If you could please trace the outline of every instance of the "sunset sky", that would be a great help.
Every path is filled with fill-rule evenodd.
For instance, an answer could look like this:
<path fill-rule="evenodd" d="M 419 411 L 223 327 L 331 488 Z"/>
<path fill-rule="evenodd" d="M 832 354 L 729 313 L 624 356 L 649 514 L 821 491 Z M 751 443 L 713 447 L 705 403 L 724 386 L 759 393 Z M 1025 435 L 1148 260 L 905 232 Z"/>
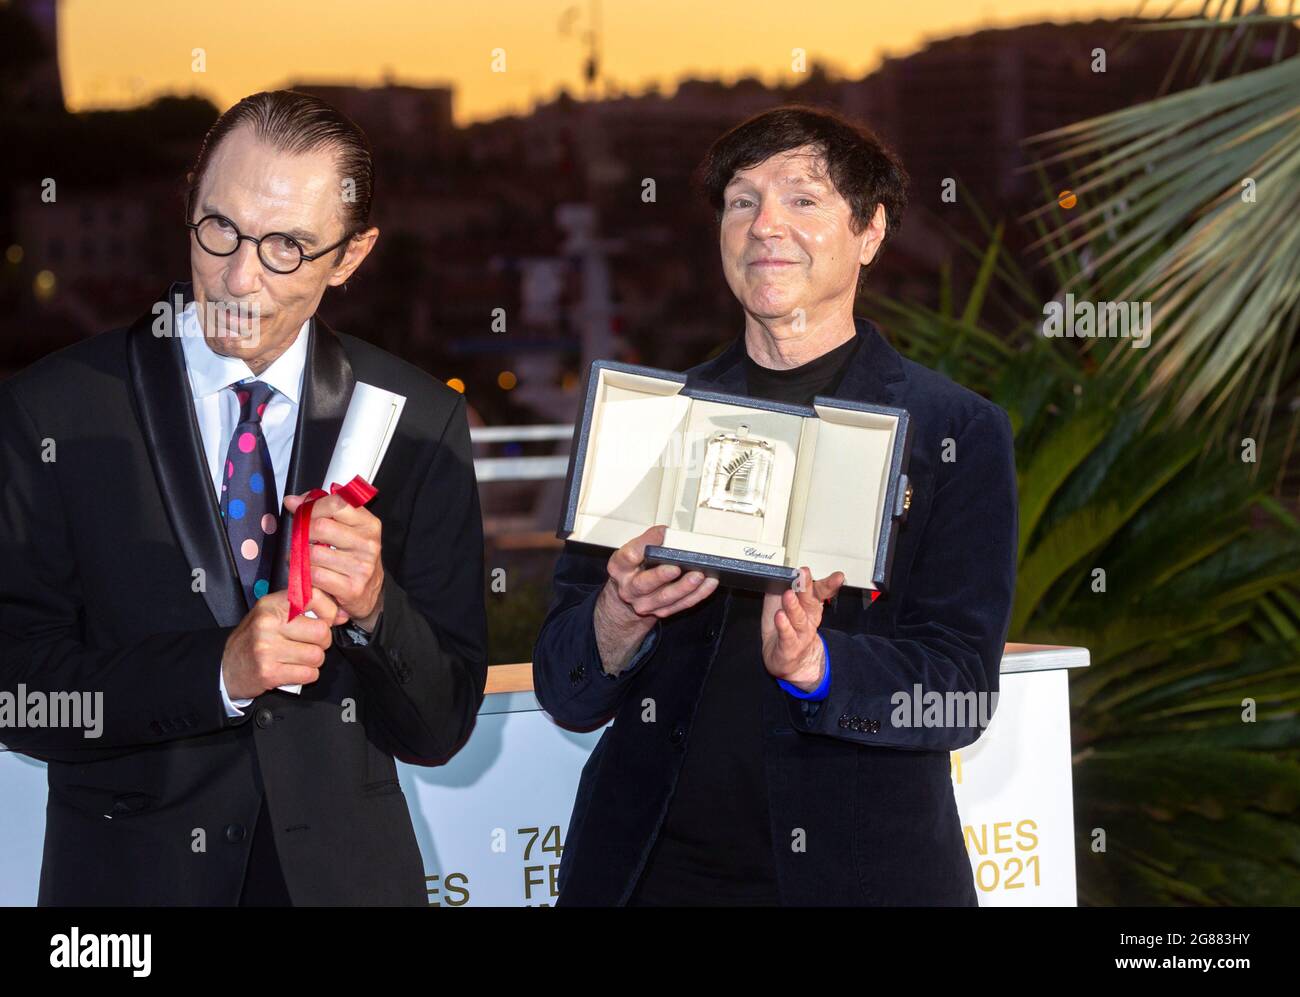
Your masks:
<path fill-rule="evenodd" d="M 590 1 L 556 0 L 227 0 L 180 3 L 166 0 L 62 0 L 60 56 L 67 105 L 73 110 L 140 103 L 162 93 L 202 94 L 224 108 L 250 92 L 281 86 L 289 81 L 379 83 L 387 75 L 404 84 L 451 83 L 455 88 L 455 115 L 459 123 L 522 111 L 566 85 L 579 94 L 584 48 L 579 36 L 589 22 Z M 922 46 L 925 40 L 1041 20 L 1065 21 L 1131 15 L 1141 7 L 1141 0 L 1004 0 L 996 4 L 972 0 L 924 0 L 833 2 L 821 0 L 602 0 L 599 6 L 604 56 L 603 77 L 634 93 L 657 81 L 668 92 L 680 78 L 693 75 L 731 79 L 752 73 L 769 82 L 793 78 L 790 50 L 799 47 L 845 74 L 857 76 L 873 69 L 884 55 L 904 55 Z M 193 72 L 191 51 L 206 50 L 206 73 Z M 492 72 L 492 50 L 505 49 L 506 72 Z M 560 29 L 567 9 L 575 25 L 567 36 Z M 1170 3 L 1148 4 L 1151 13 L 1162 13 Z"/>

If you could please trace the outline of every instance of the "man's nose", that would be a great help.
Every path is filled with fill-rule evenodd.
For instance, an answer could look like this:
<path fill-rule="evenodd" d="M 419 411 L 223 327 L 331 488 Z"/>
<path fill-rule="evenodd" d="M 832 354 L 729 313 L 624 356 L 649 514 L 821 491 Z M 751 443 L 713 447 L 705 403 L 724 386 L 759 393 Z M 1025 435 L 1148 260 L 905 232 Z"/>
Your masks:
<path fill-rule="evenodd" d="M 263 267 L 257 252 L 257 246 L 250 241 L 244 239 L 234 254 L 227 258 L 226 288 L 235 296 L 244 296 L 257 291 L 260 287 Z"/>
<path fill-rule="evenodd" d="M 769 201 L 764 201 L 760 205 L 751 225 L 751 234 L 758 239 L 764 239 L 774 236 L 778 236 L 784 233 L 785 221 L 779 205 Z"/>

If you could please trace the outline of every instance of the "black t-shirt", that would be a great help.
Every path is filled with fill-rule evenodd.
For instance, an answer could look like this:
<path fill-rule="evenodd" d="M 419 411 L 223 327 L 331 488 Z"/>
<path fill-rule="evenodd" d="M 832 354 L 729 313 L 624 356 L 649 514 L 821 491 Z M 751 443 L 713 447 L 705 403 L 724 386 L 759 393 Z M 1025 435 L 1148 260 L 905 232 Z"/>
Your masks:
<path fill-rule="evenodd" d="M 720 644 L 693 721 L 678 782 L 660 833 L 632 899 L 633 904 L 678 905 L 773 905 L 778 904 L 763 752 L 762 701 L 767 686 L 773 682 L 763 664 L 761 650 L 762 593 L 732 588 L 721 594 L 731 599 Z M 856 337 L 802 366 L 783 370 L 766 369 L 745 356 L 749 396 L 806 405 L 818 394 L 831 395 L 837 388 L 859 342 Z"/>

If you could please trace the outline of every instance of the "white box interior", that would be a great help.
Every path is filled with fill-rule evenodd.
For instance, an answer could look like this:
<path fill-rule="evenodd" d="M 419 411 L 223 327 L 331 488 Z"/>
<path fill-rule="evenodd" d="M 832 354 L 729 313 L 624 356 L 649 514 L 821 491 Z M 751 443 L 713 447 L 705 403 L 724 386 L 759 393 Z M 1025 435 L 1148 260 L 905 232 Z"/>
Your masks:
<path fill-rule="evenodd" d="M 898 419 L 891 415 L 818 405 L 815 418 L 681 396 L 682 382 L 600 367 L 571 540 L 616 548 L 656 524 L 666 524 L 665 546 L 791 567 L 807 565 L 816 579 L 843 570 L 848 585 L 870 589 Z M 775 459 L 763 517 L 699 507 L 706 441 L 718 430 L 737 432 L 742 428 L 774 445 Z"/>

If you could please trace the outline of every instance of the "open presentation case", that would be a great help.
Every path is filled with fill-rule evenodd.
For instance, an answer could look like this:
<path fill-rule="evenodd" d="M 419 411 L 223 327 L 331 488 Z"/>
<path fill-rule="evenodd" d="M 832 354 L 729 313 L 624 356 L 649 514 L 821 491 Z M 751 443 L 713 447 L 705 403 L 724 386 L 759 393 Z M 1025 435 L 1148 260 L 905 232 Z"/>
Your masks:
<path fill-rule="evenodd" d="M 593 364 L 572 444 L 559 537 L 615 549 L 657 523 L 666 525 L 665 543 L 646 548 L 647 563 L 670 563 L 718 577 L 723 584 L 774 592 L 792 586 L 804 564 L 816 579 L 843 570 L 848 586 L 887 591 L 897 532 L 910 507 L 911 489 L 906 472 L 911 440 L 909 417 L 904 409 L 818 396 L 810 407 L 687 388 L 685 374 L 601 360 Z"/>

